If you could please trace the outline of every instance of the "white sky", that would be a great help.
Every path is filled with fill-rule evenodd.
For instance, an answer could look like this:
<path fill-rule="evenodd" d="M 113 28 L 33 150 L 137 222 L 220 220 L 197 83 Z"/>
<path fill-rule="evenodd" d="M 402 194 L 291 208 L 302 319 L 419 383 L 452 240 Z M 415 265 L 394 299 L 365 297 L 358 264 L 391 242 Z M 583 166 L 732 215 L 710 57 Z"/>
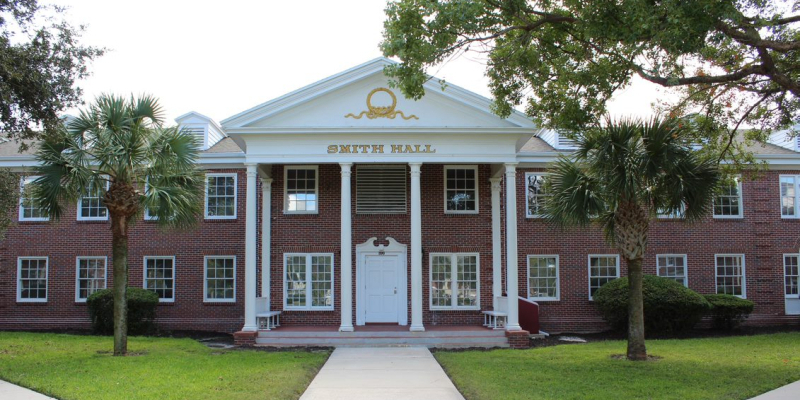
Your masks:
<path fill-rule="evenodd" d="M 129 94 L 148 93 L 159 98 L 169 121 L 186 112 L 197 111 L 218 121 L 274 98 L 382 55 L 377 47 L 381 40 L 385 2 L 381 0 L 225 1 L 144 0 L 130 1 L 98 0 L 49 0 L 56 4 L 70 6 L 64 17 L 74 25 L 86 25 L 82 44 L 108 48 L 109 52 L 90 65 L 93 75 L 78 85 L 84 90 L 84 101 L 89 102 L 101 93 Z M 468 55 L 428 72 L 451 83 L 489 97 L 483 65 Z M 639 80 L 616 96 L 609 109 L 613 115 L 650 116 L 650 105 L 658 94 L 653 84 Z"/>

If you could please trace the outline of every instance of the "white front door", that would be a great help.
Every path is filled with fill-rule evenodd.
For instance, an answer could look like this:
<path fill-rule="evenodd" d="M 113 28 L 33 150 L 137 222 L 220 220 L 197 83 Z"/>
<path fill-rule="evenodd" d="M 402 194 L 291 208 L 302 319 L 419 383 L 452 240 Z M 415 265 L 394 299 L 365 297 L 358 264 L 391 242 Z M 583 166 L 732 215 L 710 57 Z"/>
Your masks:
<path fill-rule="evenodd" d="M 398 323 L 398 300 L 400 264 L 398 255 L 365 255 L 364 273 L 365 277 L 365 323 Z"/>

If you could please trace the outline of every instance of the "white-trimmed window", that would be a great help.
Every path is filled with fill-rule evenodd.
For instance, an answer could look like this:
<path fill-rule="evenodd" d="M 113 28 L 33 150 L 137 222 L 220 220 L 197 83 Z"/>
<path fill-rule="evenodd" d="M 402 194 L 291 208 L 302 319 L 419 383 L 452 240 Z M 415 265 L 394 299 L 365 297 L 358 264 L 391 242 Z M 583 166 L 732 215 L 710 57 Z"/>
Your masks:
<path fill-rule="evenodd" d="M 17 302 L 47 302 L 48 272 L 48 257 L 18 257 L 17 282 Z"/>
<path fill-rule="evenodd" d="M 235 302 L 235 276 L 236 260 L 235 256 L 204 256 L 205 271 L 204 274 L 205 278 L 204 295 L 205 302 Z"/>
<path fill-rule="evenodd" d="M 334 310 L 333 262 L 333 255 L 329 253 L 285 253 L 284 258 L 284 310 Z"/>
<path fill-rule="evenodd" d="M 171 256 L 149 256 L 144 258 L 144 288 L 153 291 L 159 295 L 159 302 L 174 302 L 175 298 L 175 257 Z"/>
<path fill-rule="evenodd" d="M 800 218 L 800 210 L 798 210 L 800 203 L 798 200 L 798 195 L 800 195 L 800 191 L 798 191 L 798 185 L 800 182 L 800 176 L 780 175 L 780 182 L 781 208 L 781 214 L 782 218 Z"/>
<path fill-rule="evenodd" d="M 206 174 L 206 191 L 205 214 L 205 219 L 235 219 L 237 216 L 236 197 L 237 199 L 237 174 L 233 173 L 216 173 L 214 174 Z"/>
<path fill-rule="evenodd" d="M 715 261 L 716 283 L 716 294 L 728 294 L 746 298 L 745 265 L 744 254 L 715 254 Z"/>
<path fill-rule="evenodd" d="M 76 302 L 85 302 L 91 294 L 99 290 L 105 289 L 107 286 L 106 276 L 107 276 L 107 257 L 77 257 L 76 262 Z"/>
<path fill-rule="evenodd" d="M 593 300 L 593 294 L 606 283 L 612 280 L 619 278 L 620 265 L 619 264 L 619 255 L 589 255 L 589 300 Z"/>
<path fill-rule="evenodd" d="M 445 213 L 453 213 L 474 214 L 478 213 L 478 166 L 445 166 L 444 169 L 444 205 Z"/>
<path fill-rule="evenodd" d="M 785 298 L 797 299 L 800 294 L 798 286 L 798 280 L 800 276 L 800 255 L 796 254 L 784 254 Z"/>
<path fill-rule="evenodd" d="M 743 218 L 743 210 L 742 191 L 740 179 L 739 177 L 734 177 L 732 181 L 722 187 L 720 193 L 715 197 L 713 205 L 713 218 Z"/>
<path fill-rule="evenodd" d="M 310 214 L 314 214 L 318 213 L 318 185 L 319 183 L 317 166 L 287 166 L 284 170 L 284 194 L 285 202 L 284 207 L 285 213 Z"/>
<path fill-rule="evenodd" d="M 528 298 L 535 301 L 540 301 L 551 300 L 556 301 L 560 299 L 559 280 L 559 255 L 528 255 Z"/>
<path fill-rule="evenodd" d="M 20 181 L 19 221 L 49 221 L 49 217 L 44 209 L 37 207 L 35 203 L 35 200 L 32 195 L 29 184 L 36 180 L 40 176 L 30 176 L 26 177 L 22 177 Z"/>
<path fill-rule="evenodd" d="M 108 211 L 103 202 L 102 193 L 88 193 L 87 189 L 87 194 L 79 198 L 78 203 L 77 219 L 84 221 L 99 221 L 108 220 Z M 109 182 L 105 181 L 105 189 L 108 190 L 109 186 Z"/>
<path fill-rule="evenodd" d="M 685 205 L 681 205 L 679 210 L 667 213 L 662 210 L 657 210 L 657 218 L 662 219 L 683 219 L 685 216 Z"/>
<path fill-rule="evenodd" d="M 475 310 L 480 309 L 479 253 L 454 253 L 450 254 L 440 253 L 431 253 L 430 258 L 430 309 L 466 309 Z"/>
<path fill-rule="evenodd" d="M 543 208 L 544 202 L 550 195 L 545 193 L 544 186 L 547 176 L 546 174 L 540 173 L 529 173 L 531 172 L 525 174 L 526 190 L 526 216 L 529 218 L 534 218 L 541 217 Z"/>
<path fill-rule="evenodd" d="M 660 254 L 656 256 L 657 260 L 657 275 L 663 277 L 671 278 L 683 285 L 688 287 L 687 272 L 687 256 L 684 254 Z"/>

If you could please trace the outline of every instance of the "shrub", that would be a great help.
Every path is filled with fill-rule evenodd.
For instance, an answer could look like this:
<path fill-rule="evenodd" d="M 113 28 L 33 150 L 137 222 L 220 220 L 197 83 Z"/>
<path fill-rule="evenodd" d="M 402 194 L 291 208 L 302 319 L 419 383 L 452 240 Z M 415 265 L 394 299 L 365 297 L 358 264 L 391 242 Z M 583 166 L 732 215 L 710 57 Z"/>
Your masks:
<path fill-rule="evenodd" d="M 710 305 L 703 296 L 672 279 L 657 276 L 645 275 L 643 282 L 644 321 L 646 333 L 653 334 L 677 332 L 694 327 L 706 311 L 710 309 Z M 616 330 L 627 330 L 629 289 L 628 278 L 624 277 L 608 282 L 595 292 L 593 297 L 605 320 Z"/>
<path fill-rule="evenodd" d="M 152 333 L 154 329 L 154 322 L 156 310 L 159 300 L 158 295 L 154 292 L 140 288 L 127 288 L 128 326 L 128 335 L 140 335 Z M 96 292 L 89 296 L 87 300 L 88 309 L 92 324 L 93 331 L 99 334 L 108 335 L 113 334 L 114 329 L 113 320 L 113 289 L 104 289 Z"/>
<path fill-rule="evenodd" d="M 740 323 L 746 319 L 753 310 L 754 306 L 753 302 L 749 300 L 743 299 L 733 295 L 723 294 L 713 294 L 705 296 L 706 300 L 710 303 L 712 307 L 710 311 L 713 328 L 729 330 L 736 328 Z"/>

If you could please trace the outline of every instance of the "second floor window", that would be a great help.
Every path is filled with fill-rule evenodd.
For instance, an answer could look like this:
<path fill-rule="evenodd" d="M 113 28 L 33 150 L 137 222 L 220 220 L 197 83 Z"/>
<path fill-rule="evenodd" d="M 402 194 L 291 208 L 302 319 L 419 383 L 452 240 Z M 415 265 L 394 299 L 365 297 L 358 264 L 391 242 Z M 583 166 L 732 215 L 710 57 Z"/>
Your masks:
<path fill-rule="evenodd" d="M 715 197 L 713 207 L 713 214 L 714 218 L 741 218 L 743 214 L 741 184 L 738 177 L 723 185 L 719 194 Z"/>
<path fill-rule="evenodd" d="M 236 182 L 237 184 L 236 174 L 206 174 L 206 198 L 205 217 L 208 219 L 236 219 L 236 197 L 237 193 Z"/>
<path fill-rule="evenodd" d="M 477 181 L 478 171 L 477 166 L 445 166 L 445 213 L 478 213 L 478 194 Z"/>
<path fill-rule="evenodd" d="M 543 213 L 543 208 L 544 202 L 548 195 L 545 191 L 544 187 L 547 176 L 539 173 L 525 173 L 526 191 L 526 213 L 527 217 L 532 218 L 541 217 Z"/>
<path fill-rule="evenodd" d="M 291 166 L 285 168 L 285 213 L 291 213 L 305 214 L 318 213 L 318 168 L 315 166 Z"/>
<path fill-rule="evenodd" d="M 31 183 L 36 180 L 39 176 L 31 176 L 27 177 L 23 177 L 20 182 L 19 221 L 48 221 L 49 217 L 44 209 L 37 207 L 31 188 Z"/>
<path fill-rule="evenodd" d="M 797 187 L 800 180 L 800 176 L 793 176 L 784 175 L 780 176 L 781 214 L 782 218 L 796 218 L 800 217 L 800 212 L 798 212 L 798 192 Z"/>

